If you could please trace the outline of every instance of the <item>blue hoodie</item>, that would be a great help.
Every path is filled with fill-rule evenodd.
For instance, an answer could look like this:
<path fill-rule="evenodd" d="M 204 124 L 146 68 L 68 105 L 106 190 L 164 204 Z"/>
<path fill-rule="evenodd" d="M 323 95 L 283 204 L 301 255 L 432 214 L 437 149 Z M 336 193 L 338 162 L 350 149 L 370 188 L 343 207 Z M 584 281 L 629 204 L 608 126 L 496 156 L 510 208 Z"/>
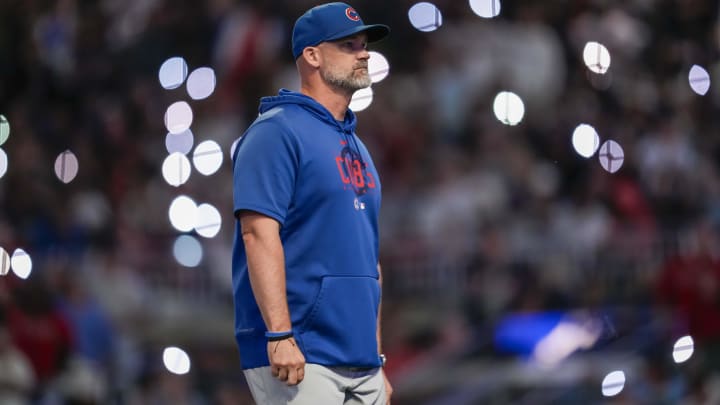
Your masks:
<path fill-rule="evenodd" d="M 366 148 L 355 134 L 356 116 L 349 109 L 343 122 L 336 121 L 328 110 L 308 96 L 282 89 L 278 96 L 261 98 L 259 116 L 240 139 L 234 154 L 234 208 L 236 216 L 240 210 L 251 210 L 274 218 L 281 224 L 280 237 L 284 248 L 287 298 L 295 337 L 308 363 L 330 366 L 380 367 L 376 336 L 380 291 L 378 280 L 378 217 L 381 197 L 381 187 L 378 175 Z M 248 275 L 246 256 L 239 221 L 236 222 L 232 269 L 235 310 L 235 332 L 243 369 L 268 366 L 266 327 L 253 295 Z"/>

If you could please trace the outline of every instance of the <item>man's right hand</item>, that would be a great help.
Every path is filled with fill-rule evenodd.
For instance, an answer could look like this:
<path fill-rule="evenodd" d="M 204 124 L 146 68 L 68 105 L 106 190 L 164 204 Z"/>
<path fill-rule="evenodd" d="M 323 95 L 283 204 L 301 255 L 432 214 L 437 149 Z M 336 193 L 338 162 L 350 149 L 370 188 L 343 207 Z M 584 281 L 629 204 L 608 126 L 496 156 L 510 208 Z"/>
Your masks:
<path fill-rule="evenodd" d="M 304 376 L 305 359 L 293 337 L 284 340 L 268 342 L 267 349 L 272 375 L 282 381 L 290 385 L 295 385 L 301 382 Z"/>

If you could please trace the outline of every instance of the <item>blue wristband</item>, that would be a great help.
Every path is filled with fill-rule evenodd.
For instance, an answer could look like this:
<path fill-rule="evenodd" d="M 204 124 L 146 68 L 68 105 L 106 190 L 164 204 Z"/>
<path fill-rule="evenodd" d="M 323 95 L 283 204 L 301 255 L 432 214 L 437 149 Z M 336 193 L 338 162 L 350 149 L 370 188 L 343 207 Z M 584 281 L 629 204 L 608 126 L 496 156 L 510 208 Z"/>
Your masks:
<path fill-rule="evenodd" d="M 294 336 L 292 330 L 289 331 L 285 331 L 277 332 L 266 331 L 265 333 L 265 337 L 270 341 L 277 341 L 287 339 Z"/>

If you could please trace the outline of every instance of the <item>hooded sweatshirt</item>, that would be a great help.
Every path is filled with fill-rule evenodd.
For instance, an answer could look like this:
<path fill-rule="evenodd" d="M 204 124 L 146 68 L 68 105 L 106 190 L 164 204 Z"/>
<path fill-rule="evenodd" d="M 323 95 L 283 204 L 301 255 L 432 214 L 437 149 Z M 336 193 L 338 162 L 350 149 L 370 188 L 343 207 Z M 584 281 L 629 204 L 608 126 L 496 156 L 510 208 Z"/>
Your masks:
<path fill-rule="evenodd" d="M 327 109 L 306 95 L 282 89 L 278 96 L 261 98 L 258 117 L 240 139 L 234 153 L 234 215 L 243 210 L 250 210 L 273 218 L 280 223 L 280 238 L 284 248 L 287 299 L 295 338 L 308 363 L 330 366 L 380 367 L 376 336 L 380 291 L 378 280 L 378 219 L 381 197 L 380 180 L 367 149 L 355 134 L 356 116 L 348 109 L 343 122 L 337 121 Z M 239 347 L 242 369 L 269 366 L 265 325 L 251 289 L 244 246 L 239 221 L 236 221 L 232 268 L 233 290 L 235 309 L 235 335 Z"/>

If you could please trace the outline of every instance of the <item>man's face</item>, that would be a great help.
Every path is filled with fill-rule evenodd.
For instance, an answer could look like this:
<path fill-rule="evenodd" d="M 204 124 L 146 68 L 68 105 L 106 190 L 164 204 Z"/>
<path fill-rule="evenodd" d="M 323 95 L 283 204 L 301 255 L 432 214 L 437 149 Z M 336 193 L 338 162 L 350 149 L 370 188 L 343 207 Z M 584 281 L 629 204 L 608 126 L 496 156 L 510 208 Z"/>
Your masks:
<path fill-rule="evenodd" d="M 367 49 L 367 34 L 363 33 L 359 33 L 352 36 L 329 42 L 322 43 L 317 47 L 321 50 L 323 58 L 320 67 L 320 74 L 324 81 L 333 87 L 343 90 L 349 93 L 353 93 L 357 90 L 371 86 L 371 80 L 368 71 L 368 63 L 369 55 Z"/>

